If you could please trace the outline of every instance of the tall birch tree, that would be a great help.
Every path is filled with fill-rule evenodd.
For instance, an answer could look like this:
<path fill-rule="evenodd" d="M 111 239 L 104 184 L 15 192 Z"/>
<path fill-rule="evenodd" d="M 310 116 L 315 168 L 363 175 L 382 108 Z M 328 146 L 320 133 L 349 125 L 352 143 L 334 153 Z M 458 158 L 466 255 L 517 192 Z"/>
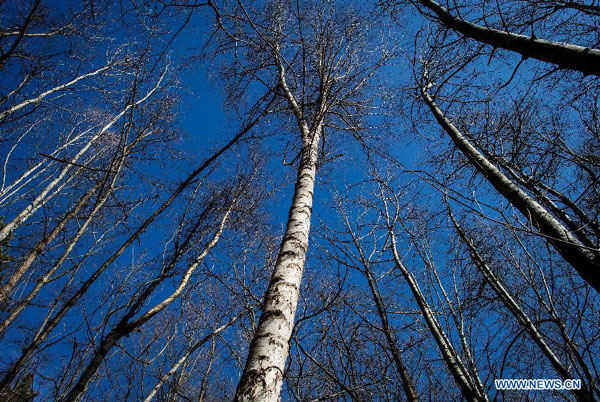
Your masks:
<path fill-rule="evenodd" d="M 297 153 L 294 162 L 297 167 L 295 186 L 285 230 L 277 258 L 261 308 L 261 316 L 249 348 L 248 356 L 236 393 L 235 401 L 274 401 L 278 399 L 283 380 L 308 246 L 314 193 L 322 143 L 326 137 L 346 130 L 359 137 L 361 114 L 369 107 L 370 99 L 364 96 L 371 77 L 388 56 L 385 52 L 374 52 L 366 41 L 368 29 L 358 8 L 344 7 L 333 2 L 288 4 L 284 2 L 274 1 L 259 5 L 245 5 L 240 2 L 231 10 L 220 10 L 224 40 L 223 48 L 230 51 L 235 63 L 229 75 L 237 88 L 252 85 L 265 86 L 278 96 L 279 116 L 289 120 L 290 141 Z"/>

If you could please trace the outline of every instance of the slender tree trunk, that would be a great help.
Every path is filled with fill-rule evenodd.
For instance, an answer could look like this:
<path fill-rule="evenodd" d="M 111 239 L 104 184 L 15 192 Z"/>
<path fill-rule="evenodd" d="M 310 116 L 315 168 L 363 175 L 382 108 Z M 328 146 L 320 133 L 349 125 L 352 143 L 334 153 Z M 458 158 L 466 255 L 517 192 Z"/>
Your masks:
<path fill-rule="evenodd" d="M 419 400 L 416 390 L 407 369 L 391 330 L 385 308 L 373 277 L 370 271 L 370 268 L 365 267 L 365 272 L 373 298 L 375 302 L 377 310 L 385 337 L 391 352 L 397 370 L 400 376 L 404 391 L 409 402 L 415 402 Z"/>
<path fill-rule="evenodd" d="M 452 16 L 446 8 L 431 0 L 418 0 L 419 3 L 435 13 L 438 20 L 448 28 L 457 31 L 467 37 L 492 46 L 512 51 L 520 54 L 525 58 L 529 57 L 554 64 L 561 68 L 579 71 L 585 74 L 600 76 L 600 50 L 587 48 L 571 44 L 544 40 L 533 37 L 493 29 L 470 23 L 458 17 Z"/>
<path fill-rule="evenodd" d="M 399 374 L 404 391 L 409 402 L 414 402 L 419 400 L 414 384 L 409 374 L 389 324 L 387 312 L 378 287 L 377 282 L 373 277 L 370 264 L 358 240 L 345 213 L 344 220 L 353 242 L 358 251 L 363 268 L 361 272 L 367 280 L 377 311 L 388 346 L 393 358 L 394 363 Z"/>
<path fill-rule="evenodd" d="M 91 128 L 76 135 L 53 151 L 52 154 L 46 156 L 42 160 L 31 167 L 20 176 L 14 180 L 12 184 L 6 185 L 7 164 L 10 157 L 19 143 L 29 132 L 35 128 L 35 124 L 32 124 L 28 129 L 13 145 L 11 149 L 8 153 L 4 163 L 2 175 L 2 184 L 0 188 L 0 207 L 7 203 L 9 199 L 13 196 L 44 171 L 52 166 L 52 163 L 57 163 L 57 157 L 60 152 L 74 144 L 92 130 Z M 44 166 L 49 160 L 52 162 Z"/>
<path fill-rule="evenodd" d="M 529 317 L 502 283 L 482 257 L 473 243 L 466 235 L 452 214 L 449 209 L 449 215 L 459 236 L 469 249 L 469 253 L 475 265 L 487 280 L 493 290 L 507 309 L 537 345 L 557 372 L 564 380 L 573 378 L 568 369 L 561 361 L 544 339 L 542 335 Z M 583 390 L 571 390 L 578 401 L 586 402 L 594 400 L 593 396 L 589 393 Z"/>
<path fill-rule="evenodd" d="M 13 289 L 25 274 L 38 256 L 45 250 L 48 245 L 60 232 L 72 218 L 78 214 L 81 209 L 89 200 L 95 192 L 100 186 L 100 182 L 98 184 L 89 189 L 83 196 L 81 196 L 76 205 L 66 213 L 50 233 L 37 243 L 31 251 L 27 255 L 17 269 L 0 288 L 0 306 L 4 304 L 8 299 Z M 2 328 L 0 328 L 0 333 L 2 332 Z"/>
<path fill-rule="evenodd" d="M 21 102 L 1 112 L 0 113 L 0 121 L 9 115 L 16 112 L 21 109 L 29 105 L 39 103 L 48 96 L 68 88 L 72 86 L 80 81 L 85 79 L 99 74 L 107 70 L 111 66 L 108 64 L 93 71 L 88 73 L 83 74 L 73 79 L 68 82 L 49 89 L 34 97 Z"/>
<path fill-rule="evenodd" d="M 293 327 L 308 244 L 317 164 L 318 148 L 322 128 L 318 126 L 311 135 L 306 131 L 302 137 L 302 155 L 297 175 L 294 194 L 290 210 L 285 234 L 282 241 L 272 276 L 264 298 L 260 320 L 249 349 L 249 354 L 236 392 L 235 401 L 242 402 L 258 401 L 276 402 L 279 397 Z"/>
<path fill-rule="evenodd" d="M 170 377 L 174 375 L 179 369 L 196 350 L 208 341 L 226 329 L 239 319 L 242 314 L 240 314 L 229 320 L 229 321 L 205 336 L 191 346 L 181 357 L 159 380 L 148 394 L 144 400 L 144 402 L 150 402 L 163 385 L 168 381 Z"/>
<path fill-rule="evenodd" d="M 480 395 L 475 385 L 466 368 L 451 344 L 421 291 L 418 283 L 402 262 L 397 252 L 396 242 L 394 233 L 390 231 L 394 261 L 410 288 L 428 327 L 439 349 L 443 359 L 465 398 L 470 402 L 488 401 L 487 395 L 484 394 Z"/>
<path fill-rule="evenodd" d="M 74 209 L 72 209 L 52 232 L 47 237 L 37 244 L 33 251 L 27 256 L 17 271 L 20 279 L 29 268 L 33 262 L 71 218 L 76 215 L 81 208 L 98 189 L 102 189 L 110 179 L 110 182 L 99 196 L 92 210 L 88 215 L 84 222 L 78 229 L 61 256 L 52 267 L 36 283 L 34 287 L 24 299 L 20 301 L 5 320 L 0 325 L 0 334 L 2 334 L 6 329 L 18 316 L 21 312 L 33 299 L 39 292 L 44 285 L 49 282 L 55 272 L 59 269 L 75 247 L 81 237 L 85 232 L 97 213 L 102 209 L 116 183 L 126 158 L 134 147 L 142 138 L 138 137 L 131 144 L 127 145 L 119 159 L 111 180 L 111 171 L 107 172 L 102 180 L 89 190 L 80 200 Z M 14 280 L 15 274 L 13 274 L 7 283 L 0 292 L 0 297 L 4 296 L 5 288 L 14 281 L 13 288 L 16 283 Z M 8 298 L 11 288 L 10 288 L 5 297 Z M 0 299 L 0 305 L 4 299 Z"/>
<path fill-rule="evenodd" d="M 168 199 L 164 201 L 112 255 L 85 281 L 77 291 L 60 309 L 55 315 L 47 320 L 38 331 L 31 342 L 21 350 L 21 355 L 11 366 L 6 372 L 0 383 L 0 390 L 4 389 L 16 376 L 21 367 L 25 364 L 31 355 L 48 336 L 66 314 L 87 291 L 87 290 L 106 269 L 138 238 L 143 234 L 153 221 L 167 209 L 180 194 L 192 184 L 197 176 L 205 170 L 224 153 L 228 150 L 253 128 L 252 127 L 267 113 L 269 103 L 264 111 L 242 129 L 226 144 L 207 159 L 183 181 L 171 195 Z"/>
<path fill-rule="evenodd" d="M 600 231 L 597 224 L 593 221 L 571 200 L 563 194 L 554 188 L 543 183 L 539 183 L 531 177 L 509 163 L 503 158 L 497 158 L 497 163 L 508 172 L 510 176 L 522 186 L 530 191 L 539 201 L 553 212 L 581 242 L 585 246 L 589 248 L 594 248 L 595 244 L 588 236 L 585 229 L 590 230 L 600 237 Z M 565 210 L 558 205 L 544 192 L 541 189 L 545 190 L 548 194 L 552 194 L 556 197 L 580 219 L 581 223 L 574 221 Z"/>
<path fill-rule="evenodd" d="M 135 320 L 130 321 L 138 307 L 132 306 L 130 310 L 119 322 L 102 340 L 99 347 L 95 352 L 91 360 L 69 393 L 63 400 L 65 402 L 72 402 L 78 400 L 81 395 L 85 392 L 89 383 L 110 351 L 119 340 L 141 326 L 167 307 L 181 295 L 185 289 L 192 275 L 200 264 L 219 240 L 222 234 L 229 216 L 237 200 L 233 199 L 228 207 L 221 220 L 218 229 L 211 240 L 201 252 L 188 267 L 175 291 L 152 308 Z"/>
<path fill-rule="evenodd" d="M 565 227 L 541 205 L 514 183 L 469 142 L 467 138 L 448 120 L 425 89 L 421 88 L 421 95 L 435 116 L 438 122 L 450 137 L 456 146 L 467 158 L 474 167 L 492 184 L 494 188 L 528 219 L 547 239 L 561 256 L 574 267 L 581 277 L 597 291 L 600 292 L 600 259 L 598 250 L 593 250 L 583 245 L 575 235 Z"/>
<path fill-rule="evenodd" d="M 464 331 L 464 319 L 461 311 L 457 312 L 452 303 L 444 287 L 435 267 L 424 259 L 425 262 L 429 269 L 431 269 L 439 288 L 448 307 L 451 316 L 455 325 L 458 337 L 459 337 L 464 355 L 472 374 L 474 384 L 477 388 L 478 393 L 484 396 L 485 392 L 483 384 L 481 381 L 477 367 Z"/>
<path fill-rule="evenodd" d="M 161 76 L 155 86 L 140 99 L 130 103 L 107 123 L 99 132 L 91 137 L 84 146 L 61 170 L 57 177 L 54 178 L 35 199 L 14 218 L 0 230 L 0 241 L 4 240 L 9 234 L 17 228 L 37 211 L 41 207 L 47 202 L 49 192 L 64 179 L 73 166 L 77 165 L 79 160 L 89 149 L 96 140 L 113 126 L 118 121 L 132 108 L 141 104 L 151 97 L 154 92 L 159 88 L 166 73 L 166 70 Z"/>

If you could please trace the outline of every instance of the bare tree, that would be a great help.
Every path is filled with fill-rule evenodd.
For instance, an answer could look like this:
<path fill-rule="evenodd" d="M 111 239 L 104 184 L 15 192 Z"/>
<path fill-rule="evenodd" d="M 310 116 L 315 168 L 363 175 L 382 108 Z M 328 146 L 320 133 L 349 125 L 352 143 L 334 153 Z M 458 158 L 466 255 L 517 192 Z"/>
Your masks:
<path fill-rule="evenodd" d="M 431 333 L 439 349 L 440 353 L 463 395 L 467 400 L 474 401 L 487 401 L 488 397 L 482 388 L 481 381 L 476 371 L 470 373 L 466 365 L 462 360 L 441 325 L 423 293 L 414 275 L 407 269 L 400 256 L 398 249 L 394 227 L 400 217 L 399 212 L 400 203 L 394 194 L 389 195 L 389 190 L 384 187 L 382 189 L 382 201 L 384 205 L 385 222 L 389 230 L 390 242 L 390 246 L 394 261 L 397 267 L 408 284 L 415 300 Z"/>
<path fill-rule="evenodd" d="M 475 266 L 479 269 L 502 302 L 524 329 L 531 337 L 559 374 L 565 380 L 574 378 L 568 367 L 564 365 L 544 339 L 537 328 L 521 306 L 516 302 L 514 297 L 510 292 L 502 283 L 478 251 L 474 244 L 467 236 L 449 209 L 449 215 L 456 230 L 462 241 L 467 245 L 471 257 Z M 584 364 L 584 369 L 587 373 L 586 378 L 591 382 L 589 391 L 583 390 L 572 390 L 576 398 L 582 401 L 594 400 L 592 392 L 598 393 L 598 389 L 593 383 L 594 380 L 589 371 Z"/>
<path fill-rule="evenodd" d="M 359 102 L 368 81 L 387 55 L 362 62 L 367 53 L 363 37 L 360 33 L 360 16 L 354 9 L 339 13 L 332 5 L 303 7 L 274 2 L 268 4 L 266 12 L 261 14 L 240 3 L 233 12 L 220 10 L 226 36 L 225 47 L 236 51 L 236 64 L 232 74 L 241 85 L 256 81 L 274 92 L 284 103 L 278 107 L 292 117 L 297 129 L 293 135 L 297 138 L 299 160 L 294 193 L 285 232 L 269 285 L 264 297 L 261 316 L 250 346 L 248 358 L 238 388 L 235 400 L 276 400 L 280 392 L 298 300 L 309 235 L 320 146 L 326 127 L 339 123 L 353 131 L 359 131 L 354 123 L 367 105 Z"/>
<path fill-rule="evenodd" d="M 556 378 L 583 381 L 581 390 L 539 392 L 530 398 L 587 401 L 600 398 L 598 355 L 600 231 L 600 126 L 598 6 L 593 2 L 558 0 L 384 0 L 367 5 L 333 1 L 153 0 L 65 2 L 0 0 L 0 379 L 0 400 L 191 400 L 279 401 L 514 400 L 522 396 L 494 388 L 496 378 Z M 193 100 L 212 103 L 224 95 L 224 117 L 217 113 L 205 122 L 221 126 L 207 131 Z M 281 219 L 280 205 L 289 205 L 287 218 Z M 198 116 L 183 118 L 187 109 Z"/>
<path fill-rule="evenodd" d="M 490 27 L 486 14 L 481 18 L 484 25 L 472 23 L 464 19 L 465 7 L 472 4 L 460 4 L 452 6 L 458 10 L 451 10 L 432 0 L 417 0 L 410 2 L 418 7 L 422 14 L 465 37 L 491 46 L 495 49 L 499 48 L 504 49 L 520 54 L 524 59 L 531 58 L 554 64 L 560 69 L 566 69 L 580 71 L 586 75 L 591 74 L 600 77 L 600 71 L 597 66 L 600 65 L 600 50 L 592 48 L 596 43 L 589 47 L 538 38 L 534 32 L 533 23 L 535 19 L 531 18 L 530 35 L 512 32 L 506 21 L 510 21 L 510 16 L 505 16 L 499 4 L 497 9 L 492 8 L 489 12 L 496 13 L 500 18 L 498 29 Z M 548 4 L 544 6 L 556 10 L 571 8 L 581 11 L 587 10 L 594 11 L 595 5 L 586 8 L 586 5 L 574 2 L 555 2 L 555 4 Z M 482 10 L 486 13 L 485 7 L 482 3 Z"/>
<path fill-rule="evenodd" d="M 384 334 L 397 371 L 400 376 L 402 385 L 405 393 L 407 401 L 418 401 L 419 399 L 414 384 L 394 335 L 393 330 L 390 324 L 386 307 L 377 281 L 373 273 L 371 260 L 376 253 L 376 248 L 369 255 L 364 251 L 361 239 L 368 235 L 355 232 L 345 211 L 341 210 L 341 214 L 348 233 L 357 252 L 357 255 L 349 251 L 348 252 L 356 261 L 356 263 L 367 281 L 371 296 L 375 304 L 381 325 L 381 329 Z"/>
<path fill-rule="evenodd" d="M 471 143 L 444 114 L 427 91 L 427 86 L 431 84 L 426 81 L 420 89 L 421 95 L 443 129 L 450 137 L 456 146 L 467 158 L 477 170 L 481 172 L 500 194 L 501 194 L 523 214 L 548 240 L 563 257 L 575 268 L 582 278 L 598 291 L 600 291 L 600 283 L 596 274 L 600 266 L 600 256 L 597 250 L 589 240 L 582 243 L 579 236 L 566 227 L 547 210 L 512 181 L 485 156 L 474 147 Z"/>

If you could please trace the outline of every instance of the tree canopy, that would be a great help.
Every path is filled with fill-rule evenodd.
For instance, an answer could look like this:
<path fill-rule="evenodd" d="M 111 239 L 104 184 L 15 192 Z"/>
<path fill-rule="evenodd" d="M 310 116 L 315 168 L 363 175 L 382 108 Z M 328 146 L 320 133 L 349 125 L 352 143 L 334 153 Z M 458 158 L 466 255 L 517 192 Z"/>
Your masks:
<path fill-rule="evenodd" d="M 0 399 L 8 401 L 378 401 L 594 401 L 600 398 L 600 4 L 585 0 L 388 0 L 357 2 L 337 0 L 172 0 L 88 1 L 0 0 Z M 541 379 L 555 381 L 544 390 L 501 388 L 504 379 Z"/>

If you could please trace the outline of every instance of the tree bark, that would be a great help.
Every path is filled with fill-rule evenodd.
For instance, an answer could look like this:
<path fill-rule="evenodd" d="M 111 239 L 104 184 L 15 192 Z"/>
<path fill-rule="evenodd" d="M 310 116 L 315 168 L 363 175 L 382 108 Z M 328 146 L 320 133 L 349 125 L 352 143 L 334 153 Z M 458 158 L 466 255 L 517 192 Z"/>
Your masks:
<path fill-rule="evenodd" d="M 513 182 L 470 143 L 468 139 L 448 120 L 425 89 L 421 88 L 421 95 L 443 129 L 450 137 L 456 146 L 467 158 L 475 169 L 484 175 L 493 187 L 530 221 L 566 261 L 571 264 L 583 279 L 598 292 L 600 292 L 600 258 L 597 250 L 593 250 L 583 245 L 575 235 L 565 227 L 541 205 Z"/>
<path fill-rule="evenodd" d="M 456 31 L 467 37 L 494 47 L 509 50 L 520 54 L 525 58 L 531 57 L 546 62 L 554 64 L 561 68 L 579 71 L 586 75 L 600 76 L 600 50 L 588 48 L 567 43 L 555 42 L 524 35 L 488 28 L 465 21 L 460 18 L 452 16 L 448 10 L 432 0 L 418 0 L 419 3 L 434 12 L 438 20 L 448 28 Z"/>
<path fill-rule="evenodd" d="M 322 128 L 318 126 L 312 135 L 304 133 L 302 143 L 302 155 L 297 175 L 294 194 L 285 232 L 268 288 L 265 295 L 258 327 L 250 345 L 248 358 L 236 392 L 235 401 L 240 402 L 258 401 L 277 402 L 282 384 L 285 365 L 289 351 L 289 343 L 293 328 L 309 237 L 318 153 L 318 146 Z"/>

